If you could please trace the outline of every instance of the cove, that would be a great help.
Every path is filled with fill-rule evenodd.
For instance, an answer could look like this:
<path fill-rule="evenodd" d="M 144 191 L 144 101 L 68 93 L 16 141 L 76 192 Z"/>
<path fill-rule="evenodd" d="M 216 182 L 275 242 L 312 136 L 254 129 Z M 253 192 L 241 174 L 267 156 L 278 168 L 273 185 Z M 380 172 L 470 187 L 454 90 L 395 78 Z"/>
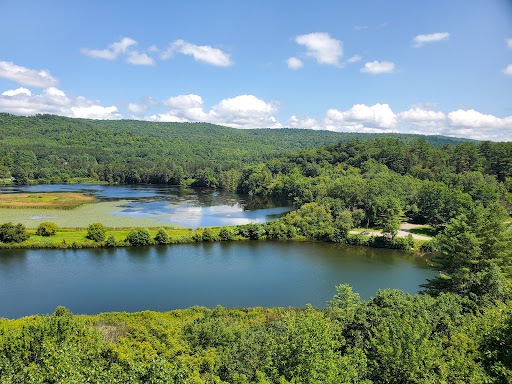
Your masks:
<path fill-rule="evenodd" d="M 287 213 L 292 207 L 290 202 L 280 199 L 262 199 L 225 191 L 219 191 L 204 189 L 194 189 L 163 185 L 90 185 L 86 184 L 66 185 L 57 185 L 9 186 L 0 187 L 0 193 L 35 193 L 76 192 L 96 198 L 96 202 L 82 206 L 72 210 L 40 209 L 1 209 L 0 214 L 1 222 L 19 222 L 30 228 L 36 228 L 42 221 L 50 221 L 63 228 L 83 228 L 94 222 L 100 222 L 109 227 L 158 227 L 163 226 L 206 227 L 258 223 L 262 223 Z"/>
<path fill-rule="evenodd" d="M 404 252 L 390 250 L 311 242 L 243 241 L 107 249 L 53 250 L 3 250 L 0 256 L 0 317 L 13 318 L 36 314 L 52 313 L 57 306 L 63 305 L 76 314 L 91 314 L 114 311 L 136 312 L 145 310 L 164 311 L 187 308 L 196 305 L 210 307 L 221 305 L 227 307 L 304 307 L 307 303 L 323 308 L 336 292 L 335 286 L 347 282 L 364 300 L 374 295 L 378 289 L 394 288 L 413 294 L 419 290 L 419 285 L 435 273 L 427 268 L 424 261 Z"/>

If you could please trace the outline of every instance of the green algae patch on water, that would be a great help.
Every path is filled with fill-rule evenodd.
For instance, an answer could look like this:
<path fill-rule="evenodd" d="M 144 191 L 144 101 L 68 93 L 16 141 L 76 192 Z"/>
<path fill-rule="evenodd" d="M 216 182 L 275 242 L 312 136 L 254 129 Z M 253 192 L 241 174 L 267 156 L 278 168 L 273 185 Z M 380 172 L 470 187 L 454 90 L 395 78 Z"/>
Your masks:
<path fill-rule="evenodd" d="M 110 228 L 152 227 L 181 227 L 177 224 L 159 220 L 161 216 L 145 217 L 140 218 L 125 216 L 113 215 L 113 213 L 123 209 L 123 205 L 128 204 L 128 200 L 100 202 L 80 206 L 74 210 L 51 209 L 46 209 L 42 211 L 36 208 L 0 209 L 0 223 L 7 222 L 20 223 L 24 225 L 28 228 L 37 228 L 41 222 L 53 222 L 60 228 L 86 228 L 90 224 L 99 222 Z"/>
<path fill-rule="evenodd" d="M 80 193 L 70 192 L 63 192 L 61 193 L 30 193 L 0 194 L 0 208 L 23 209 L 23 208 L 40 209 L 73 209 L 86 204 L 94 202 L 96 198 L 87 196 Z"/>

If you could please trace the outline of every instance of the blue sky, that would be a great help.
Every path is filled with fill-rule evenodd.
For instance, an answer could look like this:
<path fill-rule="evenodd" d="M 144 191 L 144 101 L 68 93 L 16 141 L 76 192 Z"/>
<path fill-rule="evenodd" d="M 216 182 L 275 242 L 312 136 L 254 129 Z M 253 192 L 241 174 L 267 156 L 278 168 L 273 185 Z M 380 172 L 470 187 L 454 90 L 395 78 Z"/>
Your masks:
<path fill-rule="evenodd" d="M 512 140 L 512 0 L 355 1 L 110 1 L 0 1 L 0 111 L 23 115 L 50 113 L 68 116 L 104 119 L 134 119 L 156 121 L 205 121 L 239 128 L 286 127 L 366 132 L 403 132 L 448 135 L 495 141 Z"/>

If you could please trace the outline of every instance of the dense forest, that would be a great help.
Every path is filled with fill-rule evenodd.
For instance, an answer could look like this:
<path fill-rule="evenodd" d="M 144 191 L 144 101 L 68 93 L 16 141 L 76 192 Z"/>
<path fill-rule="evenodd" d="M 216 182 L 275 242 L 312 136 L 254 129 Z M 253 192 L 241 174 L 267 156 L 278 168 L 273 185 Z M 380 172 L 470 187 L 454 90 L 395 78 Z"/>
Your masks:
<path fill-rule="evenodd" d="M 263 198 L 273 196 L 292 200 L 297 208 L 277 221 L 221 229 L 219 233 L 206 229 L 193 232 L 198 241 L 229 240 L 238 235 L 251 239 L 281 239 L 298 237 L 309 240 L 407 248 L 407 242 L 395 238 L 398 224 L 405 220 L 432 225 L 438 234 L 433 241 L 421 245 L 439 274 L 422 283 L 423 294 L 413 296 L 392 290 L 380 291 L 365 302 L 346 285 L 341 285 L 325 309 L 299 308 L 206 309 L 197 307 L 168 313 L 106 314 L 79 317 L 60 307 L 49 316 L 34 316 L 16 320 L 0 320 L 0 377 L 3 382 L 264 383 L 509 383 L 512 379 L 512 233 L 509 222 L 512 203 L 512 143 L 476 142 L 402 135 L 349 135 L 291 130 L 238 131 L 205 124 L 160 124 L 140 122 L 97 122 L 48 116 L 23 118 L 2 114 L 0 158 L 5 178 L 12 175 L 18 183 L 62 181 L 62 174 L 112 182 L 144 182 L 182 184 L 229 189 Z M 347 233 L 354 227 L 381 227 L 386 235 L 377 240 Z"/>
<path fill-rule="evenodd" d="M 265 161 L 274 157 L 304 148 L 350 140 L 356 137 L 370 137 L 370 134 L 346 133 L 292 129 L 263 129 L 241 130 L 204 123 L 160 123 L 130 120 L 116 121 L 104 121 L 68 118 L 52 115 L 41 115 L 26 117 L 0 113 L 0 179 L 12 177 L 19 183 L 37 182 L 42 183 L 66 182 L 74 178 L 85 178 L 119 183 L 190 184 L 197 186 L 233 188 L 233 179 L 244 165 Z M 426 140 L 437 146 L 448 143 L 456 144 L 467 140 L 435 136 L 425 136 Z M 415 135 L 382 134 L 378 137 L 399 137 L 403 140 L 411 141 L 421 136 Z"/>

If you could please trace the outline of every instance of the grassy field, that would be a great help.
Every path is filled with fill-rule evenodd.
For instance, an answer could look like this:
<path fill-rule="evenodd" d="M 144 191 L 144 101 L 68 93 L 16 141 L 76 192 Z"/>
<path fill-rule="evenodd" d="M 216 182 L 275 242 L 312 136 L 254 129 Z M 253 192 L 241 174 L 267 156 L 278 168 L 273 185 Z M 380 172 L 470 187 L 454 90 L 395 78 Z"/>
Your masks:
<path fill-rule="evenodd" d="M 24 242 L 19 244 L 23 248 L 36 248 L 40 246 L 43 248 L 52 245 L 58 247 L 62 244 L 83 243 L 89 243 L 92 241 L 86 238 L 87 233 L 86 229 L 64 229 L 58 229 L 57 234 L 50 236 L 41 236 L 37 235 L 35 230 L 30 230 L 26 231 L 30 234 L 30 238 Z M 192 233 L 192 229 L 188 228 L 165 228 L 168 234 L 171 242 L 182 242 L 185 240 L 190 240 L 190 236 Z M 107 232 L 107 236 L 110 234 L 114 235 L 116 242 L 123 242 L 132 228 L 110 228 Z M 159 228 L 149 228 L 151 238 L 154 238 Z M 214 229 L 214 233 L 217 234 L 220 229 Z"/>
<path fill-rule="evenodd" d="M 410 232 L 414 234 L 431 237 L 435 237 L 438 234 L 436 230 L 433 228 L 429 226 L 425 226 L 423 227 L 419 227 L 410 229 Z"/>
<path fill-rule="evenodd" d="M 26 208 L 37 209 L 72 209 L 95 201 L 95 198 L 86 196 L 80 193 L 68 192 L 62 193 L 40 193 L 22 194 L 18 193 L 12 194 L 0 194 L 0 208 L 7 208 L 22 209 Z"/>

